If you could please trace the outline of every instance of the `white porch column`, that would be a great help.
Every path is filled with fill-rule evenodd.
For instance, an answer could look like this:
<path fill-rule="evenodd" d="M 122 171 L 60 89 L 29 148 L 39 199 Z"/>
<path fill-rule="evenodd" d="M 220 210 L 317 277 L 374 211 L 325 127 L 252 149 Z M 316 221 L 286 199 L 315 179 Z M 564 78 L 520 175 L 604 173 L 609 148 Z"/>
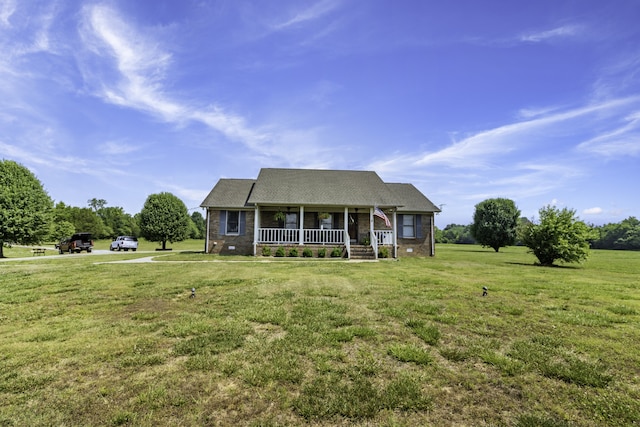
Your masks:
<path fill-rule="evenodd" d="M 373 247 L 375 258 L 376 260 L 378 257 L 378 244 L 374 231 L 374 214 L 373 216 L 374 209 L 372 206 L 370 209 L 370 239 L 370 243 Z"/>
<path fill-rule="evenodd" d="M 344 242 L 347 252 L 348 259 L 351 259 L 350 238 L 348 230 L 349 226 L 348 219 L 349 218 L 348 211 L 348 207 L 345 206 L 344 211 L 344 228 L 343 232 L 344 236 Z"/>
<path fill-rule="evenodd" d="M 300 206 L 299 223 L 299 245 L 303 246 L 304 242 L 304 206 Z"/>
<path fill-rule="evenodd" d="M 349 225 L 348 219 L 349 219 L 348 211 L 348 207 L 345 207 L 344 210 L 344 228 L 345 236 L 348 236 L 344 238 L 349 241 L 350 237 L 348 237 Z"/>
<path fill-rule="evenodd" d="M 370 208 L 369 223 L 370 221 L 370 241 L 373 241 L 374 231 L 374 218 L 373 214 L 374 208 Z"/>
<path fill-rule="evenodd" d="M 253 255 L 256 256 L 257 252 L 257 246 L 259 238 L 259 234 L 260 216 L 259 206 L 256 204 L 254 214 L 254 234 L 253 251 Z"/>
<path fill-rule="evenodd" d="M 397 236 L 397 212 L 395 208 L 393 211 L 393 230 L 393 246 L 394 250 L 393 253 L 393 257 L 396 258 L 398 257 Z"/>
<path fill-rule="evenodd" d="M 204 253 L 206 254 L 208 253 L 210 236 L 209 238 L 210 228 L 210 212 L 208 207 L 204 209 L 206 209 L 206 229 L 205 244 L 205 248 Z"/>

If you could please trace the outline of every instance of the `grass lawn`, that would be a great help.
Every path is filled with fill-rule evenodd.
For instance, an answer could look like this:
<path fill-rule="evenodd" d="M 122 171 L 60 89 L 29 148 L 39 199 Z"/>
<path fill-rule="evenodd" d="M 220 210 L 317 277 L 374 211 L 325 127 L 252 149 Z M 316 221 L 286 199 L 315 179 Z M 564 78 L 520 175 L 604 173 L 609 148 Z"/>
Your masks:
<path fill-rule="evenodd" d="M 266 263 L 263 257 L 219 257 L 195 253 L 176 253 L 176 247 L 153 263 L 102 263 L 144 256 L 136 253 L 64 257 L 0 263 L 0 426 L 102 425 L 181 426 L 226 425 L 381 425 L 568 426 L 637 425 L 640 421 L 640 252 L 594 251 L 585 265 L 545 268 L 534 266 L 535 258 L 522 248 L 507 248 L 498 253 L 477 246 L 437 245 L 437 257 L 361 263 L 330 260 L 281 259 Z M 482 297 L 482 286 L 488 286 L 488 296 Z"/>
<path fill-rule="evenodd" d="M 173 243 L 167 242 L 167 248 L 177 251 L 203 251 L 204 247 L 204 240 L 189 239 L 187 240 Z M 40 254 L 34 254 L 31 247 L 22 246 L 4 247 L 2 252 L 6 258 L 15 258 L 35 256 L 43 256 Z M 142 238 L 138 239 L 138 251 L 153 251 L 158 250 L 162 247 L 161 243 L 148 241 Z M 35 246 L 45 249 L 44 256 L 51 255 L 59 255 L 58 249 L 55 249 L 55 242 L 50 242 Z M 94 250 L 109 250 L 112 240 L 94 240 Z"/>

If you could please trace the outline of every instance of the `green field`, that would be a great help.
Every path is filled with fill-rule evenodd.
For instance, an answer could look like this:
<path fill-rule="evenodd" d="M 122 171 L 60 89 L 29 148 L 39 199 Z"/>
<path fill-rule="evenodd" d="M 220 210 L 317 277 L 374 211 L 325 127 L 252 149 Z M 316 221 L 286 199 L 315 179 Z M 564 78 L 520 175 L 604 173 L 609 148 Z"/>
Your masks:
<path fill-rule="evenodd" d="M 437 245 L 437 257 L 366 262 L 238 257 L 227 258 L 194 253 L 177 253 L 175 249 L 152 263 L 114 263 L 110 261 L 149 257 L 149 253 L 126 253 L 0 262 L 0 426 L 102 425 L 183 426 L 224 425 L 334 425 L 615 426 L 640 425 L 640 252 L 595 251 L 584 265 L 545 268 L 534 266 L 535 258 L 522 248 L 504 248 L 498 253 L 475 246 Z M 14 258 L 18 248 L 4 252 Z M 482 286 L 488 287 L 488 296 L 482 297 Z M 189 298 L 192 287 L 196 288 L 196 298 Z"/>
<path fill-rule="evenodd" d="M 203 251 L 204 247 L 204 240 L 198 240 L 190 239 L 184 241 L 172 243 L 167 242 L 167 248 L 178 251 Z M 11 247 L 5 247 L 3 251 L 5 257 L 11 258 L 35 256 L 42 256 L 40 255 L 34 255 L 32 251 L 32 247 L 20 246 L 15 246 Z M 154 251 L 161 249 L 161 244 L 156 242 L 150 242 L 142 238 L 138 240 L 138 251 Z M 54 246 L 55 242 L 49 242 L 35 247 L 46 249 L 44 255 L 58 255 L 59 251 Z M 95 240 L 93 250 L 109 250 L 110 246 L 111 240 Z"/>

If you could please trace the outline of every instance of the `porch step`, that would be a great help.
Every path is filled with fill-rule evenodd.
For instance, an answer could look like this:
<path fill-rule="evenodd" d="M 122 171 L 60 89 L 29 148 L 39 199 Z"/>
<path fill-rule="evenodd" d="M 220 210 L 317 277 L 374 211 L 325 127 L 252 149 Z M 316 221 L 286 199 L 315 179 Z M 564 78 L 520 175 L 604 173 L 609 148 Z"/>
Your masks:
<path fill-rule="evenodd" d="M 351 250 L 350 259 L 357 260 L 374 260 L 376 259 L 374 251 L 372 246 L 366 245 L 354 245 L 350 245 Z"/>

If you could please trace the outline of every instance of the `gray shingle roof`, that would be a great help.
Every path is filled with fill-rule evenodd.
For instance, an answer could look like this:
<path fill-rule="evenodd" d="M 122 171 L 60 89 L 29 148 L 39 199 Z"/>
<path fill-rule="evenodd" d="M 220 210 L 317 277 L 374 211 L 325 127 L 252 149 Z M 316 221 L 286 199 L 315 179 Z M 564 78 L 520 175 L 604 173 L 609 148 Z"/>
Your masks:
<path fill-rule="evenodd" d="M 276 206 L 311 206 L 366 207 L 377 206 L 383 208 L 398 207 L 398 212 L 441 212 L 438 208 L 412 184 L 392 183 L 384 183 L 376 173 L 371 171 L 322 170 L 288 169 L 281 169 L 263 168 L 256 180 L 246 179 L 220 179 L 200 206 L 222 209 L 235 209 L 250 208 L 256 204 Z"/>
<path fill-rule="evenodd" d="M 387 186 L 398 198 L 402 200 L 402 204 L 398 208 L 398 213 L 407 212 L 440 212 L 441 210 L 437 207 L 421 192 L 417 188 L 411 184 L 401 183 L 388 183 Z"/>
<path fill-rule="evenodd" d="M 287 169 L 286 169 L 263 168 L 260 172 L 253 190 L 249 198 L 249 203 L 276 205 L 299 205 L 312 206 L 316 205 L 331 206 L 347 206 L 351 207 L 368 206 L 392 207 L 398 205 L 398 200 L 375 172 L 369 171 Z"/>
<path fill-rule="evenodd" d="M 201 204 L 200 207 L 229 208 L 242 208 L 249 207 L 247 200 L 255 183 L 255 180 L 247 179 L 220 179 L 218 182 Z"/>

